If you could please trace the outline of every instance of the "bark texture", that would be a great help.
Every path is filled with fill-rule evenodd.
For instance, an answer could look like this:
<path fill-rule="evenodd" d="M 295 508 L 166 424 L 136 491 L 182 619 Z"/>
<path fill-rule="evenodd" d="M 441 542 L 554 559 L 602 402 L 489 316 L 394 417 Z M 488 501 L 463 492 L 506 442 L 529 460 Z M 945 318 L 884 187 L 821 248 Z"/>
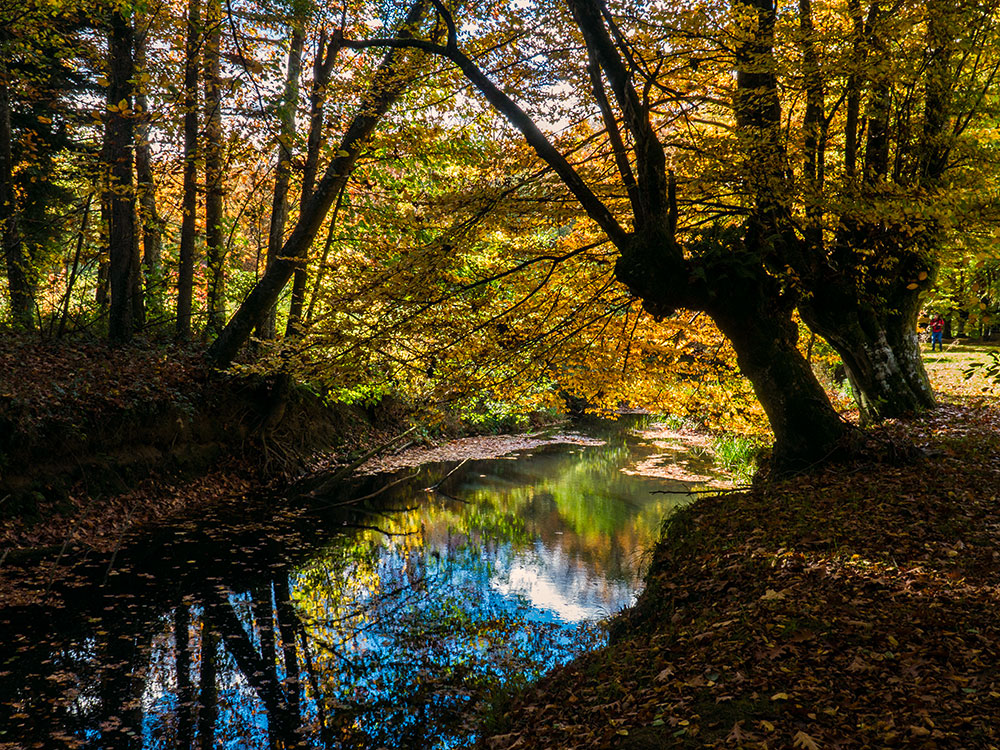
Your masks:
<path fill-rule="evenodd" d="M 223 159 L 223 135 L 221 101 L 220 56 L 222 13 L 220 0 L 208 0 L 205 15 L 206 27 L 204 61 L 204 92 L 205 126 L 204 149 L 205 171 L 205 223 L 207 266 L 207 310 L 206 333 L 217 334 L 224 327 L 226 314 L 224 264 L 225 256 L 225 243 L 223 229 L 224 168 Z"/>
<path fill-rule="evenodd" d="M 136 195 L 134 183 L 134 157 L 133 80 L 135 72 L 133 53 L 134 34 L 130 21 L 117 12 L 112 14 L 109 47 L 109 80 L 108 97 L 109 113 L 105 132 L 109 177 L 109 284 L 110 290 L 109 337 L 112 341 L 126 342 L 131 339 L 135 330 L 143 324 L 143 308 L 140 281 L 140 266 L 136 214 Z"/>
<path fill-rule="evenodd" d="M 34 314 L 34 286 L 31 281 L 30 264 L 20 233 L 16 200 L 13 187 L 13 171 L 12 136 L 9 87 L 4 77 L 0 82 L 0 241 L 2 245 L 8 283 L 9 296 L 13 322 L 15 327 L 26 330 L 33 328 Z"/>

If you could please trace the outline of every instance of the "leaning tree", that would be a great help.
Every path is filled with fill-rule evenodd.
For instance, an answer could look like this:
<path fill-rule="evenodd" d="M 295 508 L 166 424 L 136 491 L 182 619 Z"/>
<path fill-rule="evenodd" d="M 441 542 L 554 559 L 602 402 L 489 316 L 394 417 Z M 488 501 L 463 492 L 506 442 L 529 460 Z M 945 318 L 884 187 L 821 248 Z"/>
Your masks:
<path fill-rule="evenodd" d="M 656 75 L 660 66 L 643 57 L 638 45 L 657 46 L 649 9 L 630 8 L 628 16 L 615 16 L 598 0 L 571 0 L 563 17 L 559 8 L 535 9 L 545 17 L 545 27 L 562 30 L 562 47 L 576 52 L 577 71 L 589 88 L 588 104 L 603 127 L 619 194 L 625 196 L 624 207 L 605 183 L 595 188 L 590 170 L 572 162 L 543 131 L 538 122 L 462 46 L 468 44 L 447 6 L 435 0 L 438 21 L 448 32 L 445 43 L 424 39 L 387 39 L 344 42 L 346 46 L 413 48 L 444 57 L 454 63 L 487 101 L 516 127 L 619 251 L 614 275 L 643 301 L 644 308 L 660 318 L 682 308 L 707 312 L 732 343 L 740 368 L 752 383 L 775 433 L 774 462 L 781 469 L 802 468 L 830 456 L 851 430 L 835 411 L 797 346 L 798 328 L 792 316 L 800 296 L 784 275 L 782 258 L 803 251 L 802 237 L 795 230 L 789 198 L 781 183 L 786 169 L 774 49 L 775 10 L 769 3 L 736 1 L 724 24 L 734 41 L 729 59 L 736 72 L 731 107 L 737 158 L 724 191 L 738 195 L 738 218 L 681 233 L 676 184 L 668 164 L 672 151 L 664 142 L 666 112 L 683 112 L 693 100 L 659 85 Z M 521 94 L 527 95 L 529 85 L 521 80 Z M 626 26 L 634 25 L 636 44 Z"/>

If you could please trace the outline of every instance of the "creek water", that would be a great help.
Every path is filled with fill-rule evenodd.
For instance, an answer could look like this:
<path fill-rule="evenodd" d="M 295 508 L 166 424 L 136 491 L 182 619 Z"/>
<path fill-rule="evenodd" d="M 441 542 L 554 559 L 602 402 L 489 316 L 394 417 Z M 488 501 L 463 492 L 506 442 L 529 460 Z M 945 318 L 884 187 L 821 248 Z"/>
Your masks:
<path fill-rule="evenodd" d="M 150 532 L 101 557 L 79 555 L 69 575 L 54 576 L 44 563 L 22 572 L 25 586 L 45 591 L 44 601 L 0 605 L 0 748 L 43 747 L 122 748 L 453 748 L 474 740 L 477 706 L 604 642 L 601 621 L 631 603 L 640 589 L 643 569 L 663 519 L 689 499 L 693 482 L 664 478 L 662 469 L 680 465 L 703 473 L 709 460 L 643 432 L 644 422 L 635 419 L 590 424 L 586 430 L 498 459 L 442 462 L 365 479 L 306 502 L 243 499 Z"/>

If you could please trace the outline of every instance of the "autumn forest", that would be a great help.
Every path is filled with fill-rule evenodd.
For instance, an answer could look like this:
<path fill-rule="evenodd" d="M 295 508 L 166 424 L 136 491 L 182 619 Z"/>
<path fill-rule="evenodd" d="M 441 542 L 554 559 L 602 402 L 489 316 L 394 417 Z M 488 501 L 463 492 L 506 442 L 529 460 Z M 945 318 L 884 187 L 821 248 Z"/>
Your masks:
<path fill-rule="evenodd" d="M 821 3 L 774 9 L 768 2 L 608 8 L 601 5 L 366 6 L 196 1 L 189 3 L 11 3 L 6 10 L 1 108 L 6 323 L 50 337 L 95 336 L 203 341 L 214 362 L 225 367 L 251 342 L 255 358 L 348 398 L 395 391 L 417 400 L 543 401 L 560 389 L 603 402 L 670 408 L 665 386 L 723 334 L 770 420 L 780 454 L 793 462 L 826 452 L 843 429 L 796 346 L 813 332 L 846 364 L 863 416 L 874 421 L 933 403 L 913 337 L 922 310 L 939 309 L 957 333 L 991 334 L 999 285 L 994 251 L 996 19 L 991 5 Z"/>
<path fill-rule="evenodd" d="M 876 566 L 886 587 L 948 589 L 964 574 L 986 587 L 947 611 L 957 620 L 993 588 L 995 557 L 969 552 L 998 511 L 980 491 L 996 480 L 1000 312 L 1000 4 L 994 0 L 379 0 L 0 0 L 0 518 L 18 520 L 0 539 L 0 568 L 110 549 L 112 563 L 131 528 L 214 499 L 278 487 L 312 503 L 374 456 L 461 435 L 559 424 L 567 416 L 640 412 L 664 417 L 700 450 L 730 436 L 754 455 L 734 494 L 703 498 L 671 521 L 678 541 L 658 546 L 643 593 L 615 642 L 649 674 L 611 673 L 650 702 L 585 720 L 573 743 L 626 742 L 629 726 L 653 727 L 654 746 L 729 746 L 878 746 L 932 736 L 935 723 L 903 714 L 845 724 L 849 699 L 825 693 L 804 705 L 778 684 L 781 657 L 795 657 L 794 674 L 809 672 L 807 647 L 868 617 L 854 608 Z M 578 666 L 508 711 L 494 729 L 538 747 L 571 747 L 558 722 L 532 724 L 532 716 L 590 684 L 580 711 L 613 704 L 593 667 Z M 923 623 L 924 609 L 909 600 L 851 643 L 860 662 L 825 666 L 834 674 L 890 691 L 879 634 L 893 618 Z M 583 458 L 545 496 L 575 518 L 588 555 L 612 557 L 612 545 L 574 493 Z M 290 618 L 296 575 L 287 559 L 252 605 Z M 682 654 L 668 665 L 629 637 L 650 626 Z M 761 621 L 787 607 L 781 627 L 733 634 L 749 606 Z M 1000 688 L 969 666 L 958 688 L 1000 698 Z M 976 704 L 975 741 L 954 747 L 990 747 L 989 709 Z M 511 517 L 539 512 L 536 501 L 515 493 L 502 500 Z M 791 593 L 807 589 L 842 603 L 821 614 Z M 687 637 L 713 619 L 715 656 Z M 710 692 L 724 682 L 736 696 L 732 719 Z M 726 666 L 749 657 L 770 665 L 749 677 Z M 688 577 L 683 597 L 664 582 L 673 565 Z M 614 483 L 628 450 L 600 464 Z M 928 351 L 931 320 L 935 326 L 948 351 Z M 291 720 L 274 746 L 294 746 Z M 973 715 L 944 700 L 943 716 Z M 982 651 L 1000 660 L 1000 636 Z M 652 448 L 621 437 L 635 455 Z M 34 587 L 49 596 L 55 575 Z M 537 522 L 555 537 L 552 515 Z"/>

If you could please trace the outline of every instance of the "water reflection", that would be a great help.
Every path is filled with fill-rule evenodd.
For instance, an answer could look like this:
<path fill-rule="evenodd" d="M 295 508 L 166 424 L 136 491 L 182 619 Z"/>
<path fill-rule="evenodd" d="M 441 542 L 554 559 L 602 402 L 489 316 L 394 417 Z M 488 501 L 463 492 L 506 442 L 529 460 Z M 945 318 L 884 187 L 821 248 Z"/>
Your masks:
<path fill-rule="evenodd" d="M 551 445 L 514 458 L 427 466 L 358 509 L 344 506 L 345 497 L 329 497 L 289 511 L 233 505 L 205 518 L 160 531 L 122 549 L 111 559 L 79 561 L 74 581 L 45 583 L 58 603 L 0 609 L 0 748 L 59 746 L 89 748 L 395 748 L 456 747 L 471 738 L 472 704 L 499 686 L 534 677 L 601 641 L 596 621 L 630 603 L 638 588 L 642 561 L 664 516 L 687 498 L 685 485 L 623 474 L 622 469 L 650 459 L 657 449 L 628 431 L 601 426 L 601 446 Z M 394 480 L 379 476 L 350 491 L 368 496 Z"/>

